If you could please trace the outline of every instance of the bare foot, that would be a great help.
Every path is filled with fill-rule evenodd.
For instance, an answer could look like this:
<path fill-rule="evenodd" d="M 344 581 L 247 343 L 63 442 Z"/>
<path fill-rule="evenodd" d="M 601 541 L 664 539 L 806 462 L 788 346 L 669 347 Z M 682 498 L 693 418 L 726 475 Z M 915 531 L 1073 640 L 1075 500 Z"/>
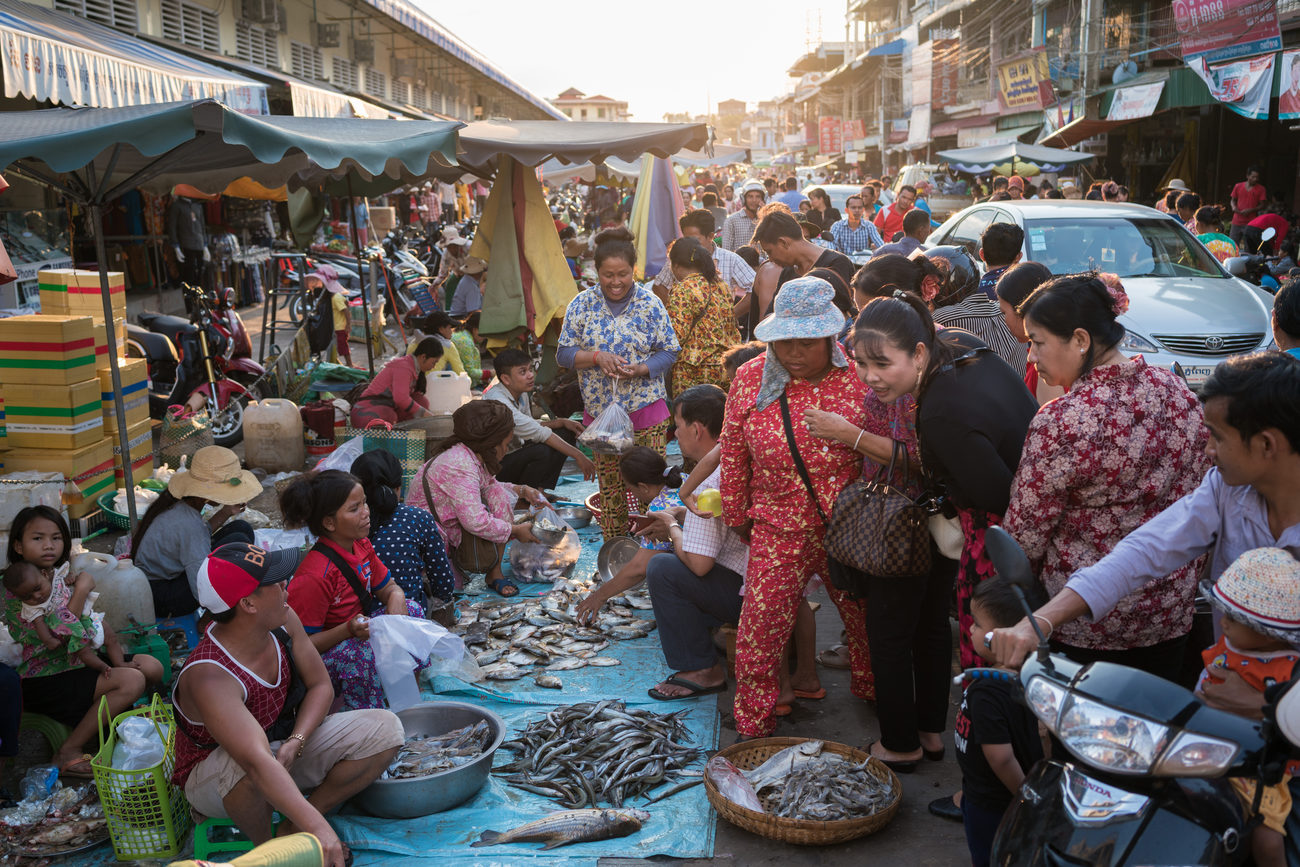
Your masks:
<path fill-rule="evenodd" d="M 923 754 L 921 748 L 911 753 L 901 753 L 886 749 L 881 743 L 876 742 L 870 745 L 870 754 L 879 759 L 898 762 L 907 761 L 915 761 L 921 759 Z"/>

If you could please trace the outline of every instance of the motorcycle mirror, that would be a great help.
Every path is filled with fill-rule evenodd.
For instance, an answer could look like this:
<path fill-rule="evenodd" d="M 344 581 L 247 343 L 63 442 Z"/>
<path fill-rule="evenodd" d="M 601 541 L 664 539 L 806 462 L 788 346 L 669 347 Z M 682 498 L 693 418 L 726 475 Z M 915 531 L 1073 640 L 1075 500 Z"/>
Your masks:
<path fill-rule="evenodd" d="M 1001 527 L 992 527 L 986 532 L 985 545 L 991 560 L 999 576 L 1010 583 L 1018 586 L 1025 592 L 1036 591 L 1036 580 L 1033 575 L 1031 566 L 1025 554 L 1014 538 Z"/>

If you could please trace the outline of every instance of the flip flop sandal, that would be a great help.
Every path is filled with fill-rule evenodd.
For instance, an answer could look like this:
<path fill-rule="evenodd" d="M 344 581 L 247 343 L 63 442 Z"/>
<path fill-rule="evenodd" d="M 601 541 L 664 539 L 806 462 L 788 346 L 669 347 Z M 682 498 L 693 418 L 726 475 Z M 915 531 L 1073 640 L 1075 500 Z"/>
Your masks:
<path fill-rule="evenodd" d="M 795 689 L 794 694 L 798 699 L 819 700 L 826 698 L 827 692 L 824 687 L 814 691 L 810 691 Z"/>
<path fill-rule="evenodd" d="M 512 598 L 518 595 L 519 591 L 518 587 L 511 579 L 503 577 L 495 582 L 485 585 L 491 590 L 497 593 L 504 598 Z"/>
<path fill-rule="evenodd" d="M 68 762 L 62 765 L 59 769 L 59 776 L 80 779 L 93 779 L 93 768 L 89 765 L 93 759 L 92 755 L 83 753 L 81 757 Z M 85 764 L 86 770 L 74 770 L 79 766 Z"/>
<path fill-rule="evenodd" d="M 783 717 L 790 716 L 793 712 L 793 704 L 774 704 L 773 714 L 777 717 Z"/>
<path fill-rule="evenodd" d="M 660 692 L 657 687 L 648 689 L 647 693 L 651 698 L 662 701 L 669 701 L 693 698 L 725 691 L 727 687 L 726 681 L 711 687 L 706 687 L 681 677 L 674 675 L 663 682 L 689 690 L 689 692 L 679 695 L 670 695 Z"/>
<path fill-rule="evenodd" d="M 848 670 L 851 666 L 849 658 L 847 646 L 843 645 L 842 645 L 822 651 L 817 656 L 817 661 L 825 667 L 840 670 Z"/>

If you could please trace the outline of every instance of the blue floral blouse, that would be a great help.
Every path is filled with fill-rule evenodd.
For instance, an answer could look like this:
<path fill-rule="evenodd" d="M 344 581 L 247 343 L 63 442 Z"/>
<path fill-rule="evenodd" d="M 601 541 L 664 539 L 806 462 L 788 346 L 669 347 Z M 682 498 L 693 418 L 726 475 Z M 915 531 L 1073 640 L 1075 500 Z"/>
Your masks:
<path fill-rule="evenodd" d="M 434 517 L 426 510 L 406 505 L 399 505 L 393 515 L 381 526 L 372 528 L 370 538 L 377 556 L 403 591 L 407 599 L 414 601 L 424 607 L 427 601 L 422 579 L 427 574 L 431 592 L 441 600 L 451 600 L 454 589 L 454 579 L 443 540 Z"/>
<path fill-rule="evenodd" d="M 647 288 L 638 284 L 622 314 L 614 316 L 600 289 L 579 292 L 567 307 L 558 346 L 571 346 L 583 351 L 602 351 L 617 354 L 633 365 L 643 363 L 661 349 L 679 353 L 680 347 L 664 304 Z M 616 398 L 629 414 L 667 398 L 662 376 L 638 377 L 616 382 L 596 368 L 577 371 L 586 413 L 597 416 Z"/>

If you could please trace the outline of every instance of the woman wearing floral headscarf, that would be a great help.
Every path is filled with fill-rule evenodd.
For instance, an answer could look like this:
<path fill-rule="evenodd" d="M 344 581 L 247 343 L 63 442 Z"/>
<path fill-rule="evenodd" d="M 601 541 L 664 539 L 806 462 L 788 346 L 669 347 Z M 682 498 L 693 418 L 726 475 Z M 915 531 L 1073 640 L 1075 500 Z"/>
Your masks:
<path fill-rule="evenodd" d="M 1030 357 L 1043 379 L 1068 391 L 1041 408 L 1030 425 L 1002 526 L 1018 540 L 1050 596 L 1059 593 L 1071 574 L 1108 554 L 1123 537 L 1196 488 L 1209 468 L 1201 404 L 1182 380 L 1169 371 L 1148 365 L 1140 355 L 1128 359 L 1117 348 L 1125 330 L 1116 320 L 1127 308 L 1127 299 L 1115 275 L 1061 275 L 1037 289 L 1019 307 L 1031 344 Z M 1135 667 L 1173 680 L 1178 674 L 1193 613 L 1197 567 L 1194 562 L 1124 598 L 1111 613 L 1093 623 L 1079 620 L 1051 631 L 1052 648 L 1081 663 L 1104 660 Z"/>
<path fill-rule="evenodd" d="M 751 540 L 744 602 L 737 633 L 735 718 L 737 733 L 746 738 L 768 736 L 774 728 L 781 652 L 791 635 L 805 587 L 814 575 L 826 576 L 825 522 L 842 490 L 862 473 L 862 457 L 847 444 L 815 438 L 805 418 L 808 408 L 837 414 L 861 428 L 865 426 L 865 386 L 853 371 L 836 340 L 845 319 L 834 303 L 834 289 L 823 279 L 807 276 L 784 283 L 774 300 L 774 312 L 757 325 L 754 336 L 768 343 L 769 351 L 739 368 L 727 400 L 721 442 L 723 521 Z M 847 632 L 854 695 L 867 700 L 875 699 L 862 604 L 827 584 L 827 590 L 839 610 Z M 798 473 L 784 416 L 788 413 L 797 451 L 805 464 L 812 492 Z"/>

